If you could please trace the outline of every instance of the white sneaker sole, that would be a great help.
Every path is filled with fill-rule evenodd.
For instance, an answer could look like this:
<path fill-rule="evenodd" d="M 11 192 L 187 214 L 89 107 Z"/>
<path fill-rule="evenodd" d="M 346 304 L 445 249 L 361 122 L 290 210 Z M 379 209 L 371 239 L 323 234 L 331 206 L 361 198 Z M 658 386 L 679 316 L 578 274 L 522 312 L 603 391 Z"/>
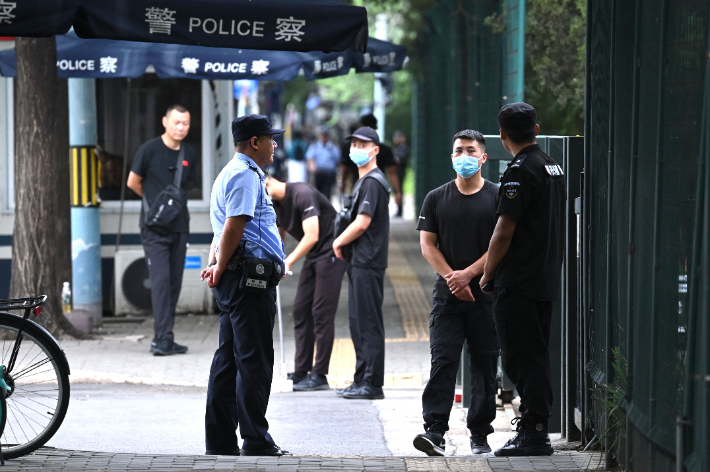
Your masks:
<path fill-rule="evenodd" d="M 444 456 L 446 452 L 442 448 L 436 445 L 426 438 L 422 436 L 416 436 L 413 442 L 413 446 L 418 450 L 425 453 L 429 456 Z"/>

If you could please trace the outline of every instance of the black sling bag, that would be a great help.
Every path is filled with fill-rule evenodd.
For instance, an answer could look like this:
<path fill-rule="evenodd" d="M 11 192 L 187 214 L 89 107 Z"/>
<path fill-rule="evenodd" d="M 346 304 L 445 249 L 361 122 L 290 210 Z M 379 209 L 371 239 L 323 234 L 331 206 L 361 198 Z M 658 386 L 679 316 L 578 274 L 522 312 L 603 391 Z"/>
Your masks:
<path fill-rule="evenodd" d="M 184 151 L 184 146 L 181 144 L 177 159 L 174 181 L 158 194 L 154 201 L 149 205 L 144 191 L 143 197 L 144 219 L 145 227 L 150 230 L 162 235 L 166 235 L 172 231 L 177 221 L 179 215 L 185 203 L 181 188 L 181 183 L 183 167 Z"/>

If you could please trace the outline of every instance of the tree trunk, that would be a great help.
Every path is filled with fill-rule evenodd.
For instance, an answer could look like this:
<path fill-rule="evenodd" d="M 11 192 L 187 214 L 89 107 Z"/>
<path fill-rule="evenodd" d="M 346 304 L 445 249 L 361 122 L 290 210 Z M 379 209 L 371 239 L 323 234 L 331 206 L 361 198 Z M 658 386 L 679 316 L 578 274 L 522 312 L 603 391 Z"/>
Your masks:
<path fill-rule="evenodd" d="M 72 280 L 70 193 L 68 90 L 67 81 L 58 79 L 56 70 L 56 44 L 53 38 L 17 38 L 16 43 L 17 71 L 15 82 L 15 219 L 13 233 L 10 296 L 16 298 L 47 294 L 48 298 L 39 317 L 33 318 L 56 336 L 66 334 L 76 337 L 87 337 L 67 320 L 61 310 L 61 293 L 63 282 Z"/>

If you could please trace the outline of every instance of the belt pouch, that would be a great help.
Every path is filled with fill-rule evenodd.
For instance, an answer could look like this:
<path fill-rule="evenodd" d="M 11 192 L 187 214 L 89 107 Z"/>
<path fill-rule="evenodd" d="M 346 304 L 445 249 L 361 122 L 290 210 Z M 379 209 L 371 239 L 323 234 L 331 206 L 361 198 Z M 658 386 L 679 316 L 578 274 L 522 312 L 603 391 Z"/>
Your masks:
<path fill-rule="evenodd" d="M 246 291 L 261 292 L 265 291 L 269 286 L 269 280 L 273 271 L 273 264 L 271 260 L 252 257 L 248 257 L 244 259 L 244 268 L 240 282 L 240 288 Z"/>

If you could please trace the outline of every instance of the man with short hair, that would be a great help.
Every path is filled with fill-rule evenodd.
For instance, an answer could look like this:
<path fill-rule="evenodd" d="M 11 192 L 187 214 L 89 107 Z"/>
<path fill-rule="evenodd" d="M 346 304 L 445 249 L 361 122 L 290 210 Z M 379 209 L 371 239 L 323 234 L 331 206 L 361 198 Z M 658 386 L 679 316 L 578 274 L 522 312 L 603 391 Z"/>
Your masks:
<path fill-rule="evenodd" d="M 212 455 L 240 455 L 235 429 L 239 427 L 243 441 L 241 456 L 280 456 L 288 453 L 276 446 L 268 431 L 269 424 L 265 418 L 273 374 L 274 353 L 272 336 L 276 309 L 276 285 L 284 273 L 283 261 L 284 257 L 283 244 L 276 225 L 276 215 L 265 187 L 265 175 L 262 168 L 272 163 L 276 144 L 272 135 L 283 133 L 283 129 L 274 129 L 265 115 L 247 115 L 235 119 L 231 126 L 236 149 L 235 155 L 216 178 L 211 195 L 211 221 L 214 232 L 209 265 L 200 275 L 213 288 L 220 313 L 219 346 L 214 355 L 209 378 L 205 419 L 206 453 Z"/>
<path fill-rule="evenodd" d="M 192 147 L 183 142 L 190 130 L 190 112 L 182 105 L 171 105 L 162 120 L 165 131 L 162 135 L 146 142 L 137 151 L 128 177 L 127 186 L 144 199 L 140 214 L 141 238 L 148 266 L 151 285 L 151 299 L 154 318 L 154 336 L 149 351 L 158 356 L 186 353 L 189 348 L 174 342 L 173 330 L 177 303 L 181 289 L 185 259 L 189 238 L 189 215 L 187 205 L 187 189 L 194 185 L 195 178 L 193 170 L 197 155 Z M 168 234 L 161 234 L 147 227 L 145 223 L 145 204 L 150 205 L 162 191 L 174 182 L 178 168 L 182 168 L 180 187 L 183 198 L 183 206 Z"/>
<path fill-rule="evenodd" d="M 326 127 L 320 130 L 320 139 L 309 146 L 306 155 L 309 170 L 314 174 L 315 182 L 315 186 L 328 200 L 331 197 L 332 187 L 336 180 L 336 173 L 340 159 L 340 149 L 330 139 L 330 132 Z"/>
<path fill-rule="evenodd" d="M 387 266 L 389 234 L 389 188 L 383 174 L 377 167 L 376 158 L 380 141 L 376 131 L 368 127 L 361 127 L 345 139 L 351 140 L 350 157 L 358 167 L 359 179 L 354 186 L 351 224 L 333 241 L 333 248 L 337 258 L 344 259 L 343 246 L 352 245 L 352 251 L 347 270 L 349 278 L 349 314 L 350 330 L 356 356 L 356 367 L 353 383 L 347 388 L 335 392 L 346 399 L 383 399 L 384 395 L 382 388 L 384 381 L 385 336 L 382 310 L 385 270 Z"/>
<path fill-rule="evenodd" d="M 284 241 L 286 232 L 299 241 L 297 247 L 285 258 L 285 271 L 287 275 L 295 262 L 304 257 L 293 309 L 295 340 L 294 372 L 289 374 L 295 391 L 329 390 L 327 377 L 334 340 L 334 320 L 339 300 L 341 285 L 346 266 L 345 262 L 335 257 L 333 249 L 333 222 L 336 217 L 336 211 L 328 199 L 314 188 L 306 183 L 286 183 L 267 177 L 266 185 L 273 202 L 277 217 L 277 225 Z M 316 358 L 314 365 L 314 345 Z"/>
<path fill-rule="evenodd" d="M 518 424 L 516 436 L 495 452 L 495 456 L 524 456 L 549 455 L 553 453 L 548 434 L 548 424 L 553 398 L 550 374 L 549 343 L 553 301 L 559 297 L 564 244 L 566 185 L 563 169 L 542 150 L 535 140 L 539 132 L 535 108 L 525 103 L 519 102 L 506 105 L 499 112 L 500 137 L 505 149 L 514 156 L 501 180 L 498 211 L 499 217 L 490 245 L 480 286 L 485 287 L 490 282 L 494 283 L 493 293 L 495 322 L 501 345 L 503 367 L 521 397 L 520 411 L 522 416 Z"/>
<path fill-rule="evenodd" d="M 498 187 L 481 176 L 481 168 L 487 159 L 485 138 L 480 132 L 473 130 L 462 130 L 453 137 L 452 165 L 457 175 L 455 179 L 428 193 L 424 200 L 417 226 L 423 256 L 437 272 L 430 318 L 431 374 L 422 396 L 423 413 L 425 433 L 415 436 L 414 447 L 430 456 L 443 456 L 445 451 L 444 433 L 449 429 L 449 419 L 454 397 L 455 386 L 464 342 L 468 343 L 470 382 L 470 405 L 467 416 L 467 426 L 471 433 L 470 438 L 471 449 L 474 454 L 491 452 L 486 436 L 493 432 L 492 422 L 496 416 L 496 376 L 499 347 L 492 314 L 492 296 L 481 291 L 478 282 L 482 274 L 489 243 L 497 219 Z"/>

